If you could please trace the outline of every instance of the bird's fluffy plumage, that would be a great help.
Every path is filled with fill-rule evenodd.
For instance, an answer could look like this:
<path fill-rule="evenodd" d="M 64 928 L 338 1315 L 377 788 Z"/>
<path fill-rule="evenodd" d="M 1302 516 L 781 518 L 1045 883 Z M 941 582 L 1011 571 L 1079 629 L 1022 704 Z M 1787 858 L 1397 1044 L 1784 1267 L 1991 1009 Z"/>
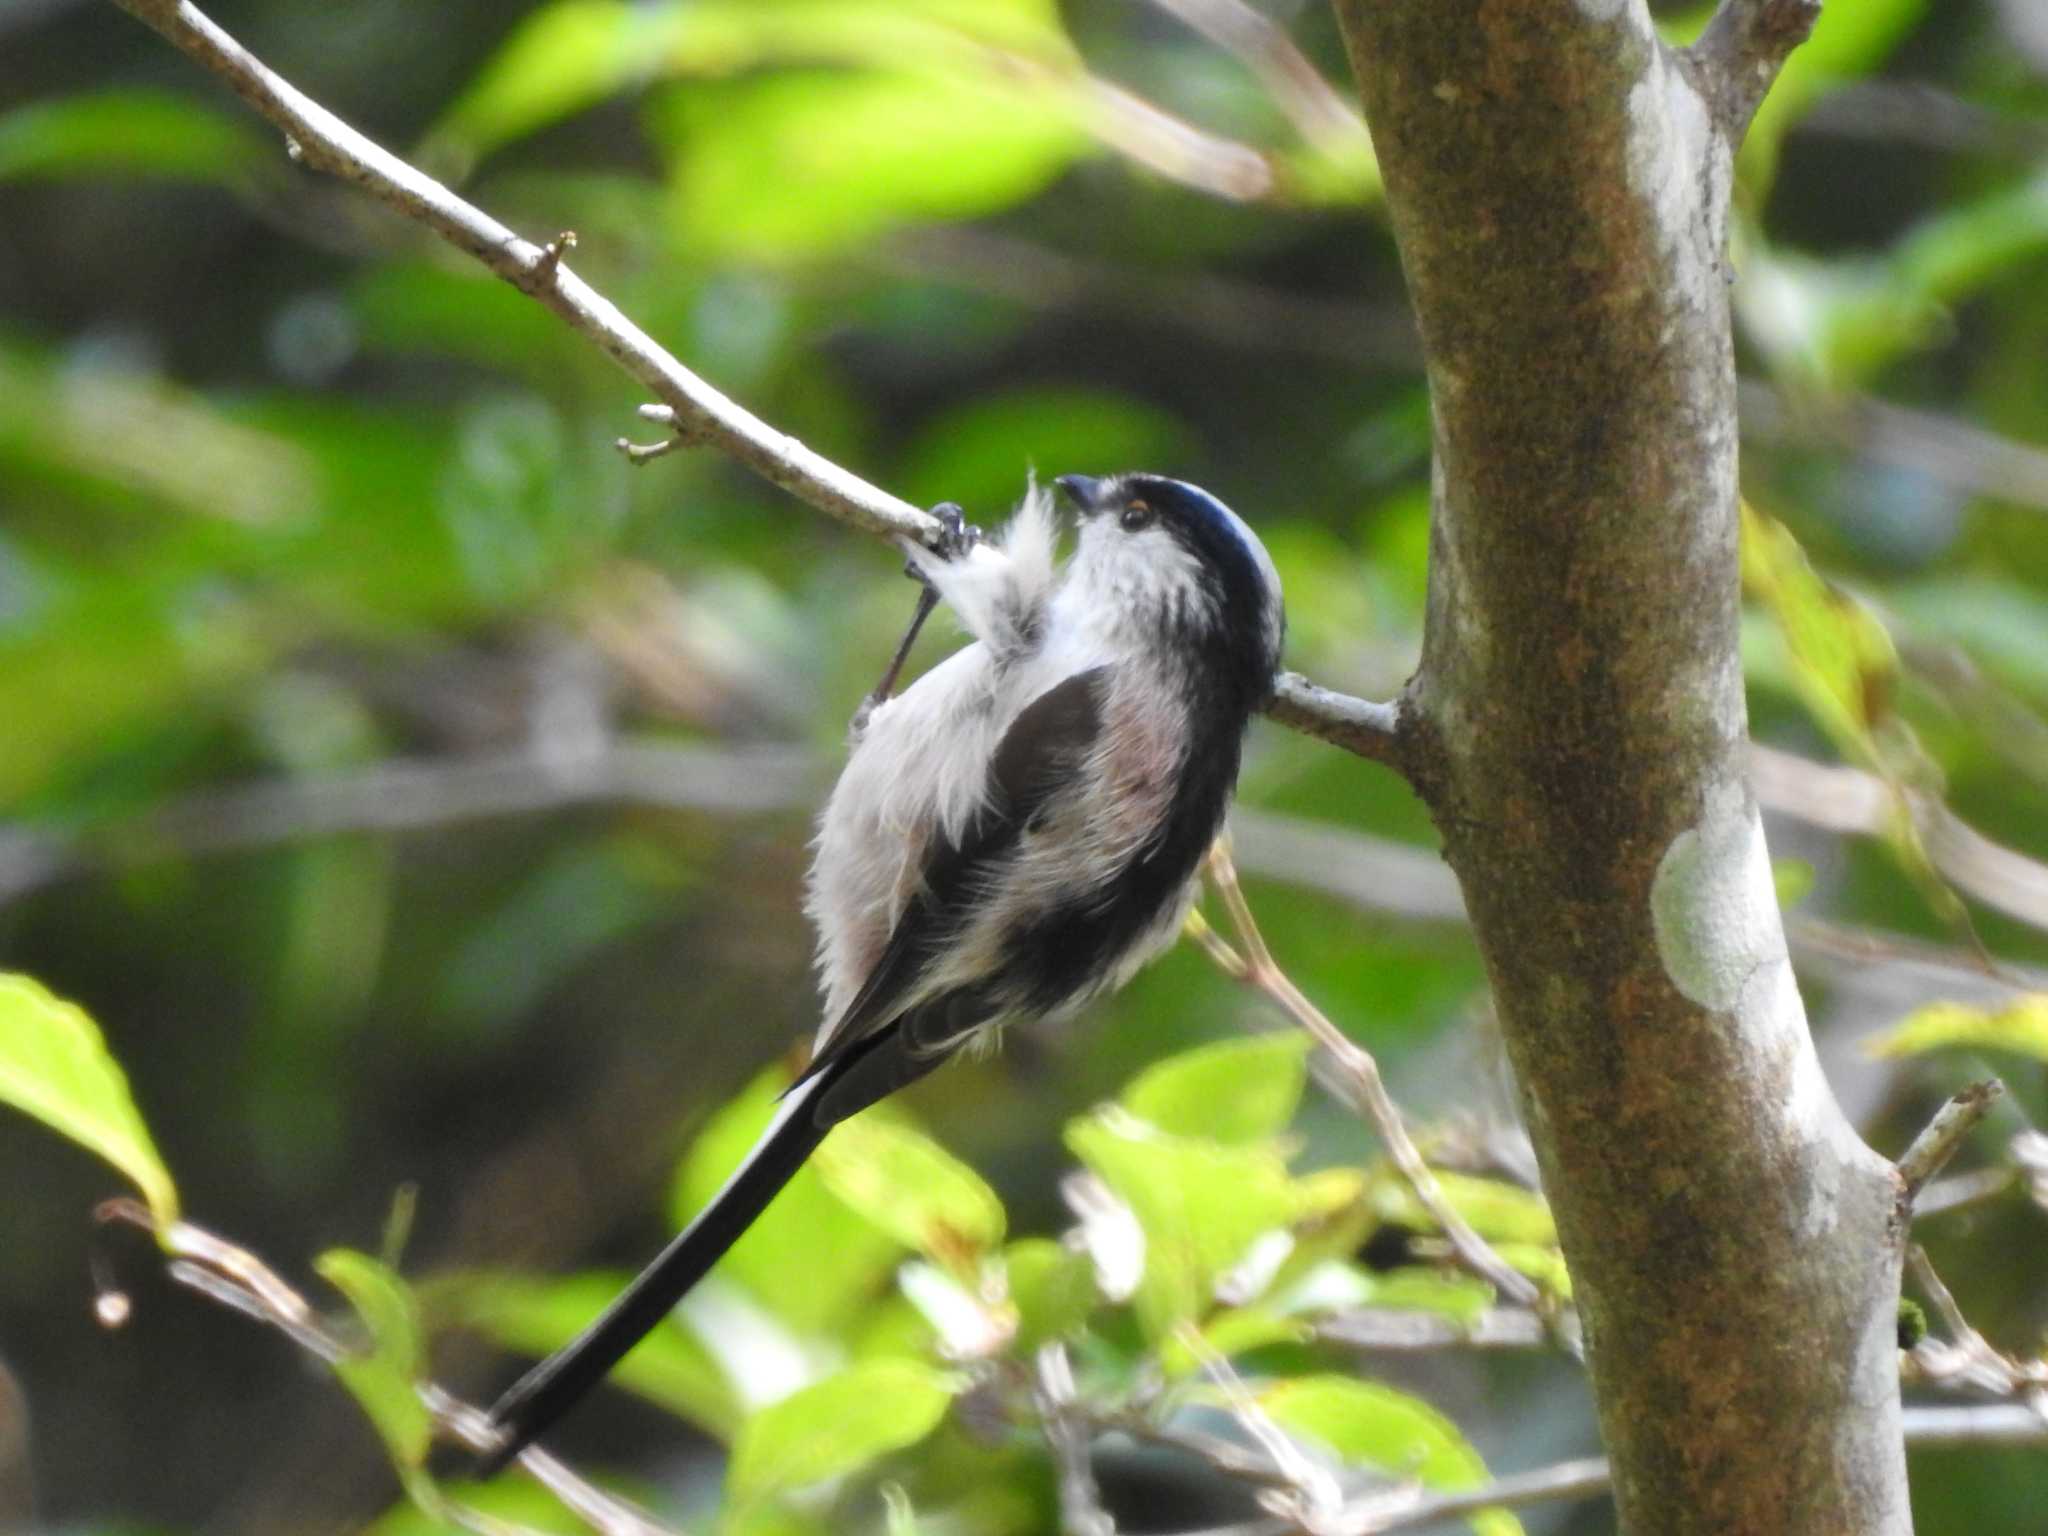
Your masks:
<path fill-rule="evenodd" d="M 974 639 L 865 719 L 821 820 L 807 895 L 827 1008 L 810 1066 L 770 1130 L 718 1197 L 580 1340 L 531 1371 L 494 1410 L 508 1456 L 572 1404 L 711 1266 L 835 1124 L 1017 1018 L 1062 1016 L 1122 982 L 1175 937 L 1191 900 L 1200 860 L 1225 818 L 1248 718 L 1270 693 L 1284 629 L 1278 578 L 1260 542 L 1234 514 L 1202 490 L 1160 476 L 1061 479 L 1082 514 L 1075 556 L 1057 568 L 1051 500 L 1034 487 L 1002 537 L 949 559 L 912 547 L 909 556 Z"/>

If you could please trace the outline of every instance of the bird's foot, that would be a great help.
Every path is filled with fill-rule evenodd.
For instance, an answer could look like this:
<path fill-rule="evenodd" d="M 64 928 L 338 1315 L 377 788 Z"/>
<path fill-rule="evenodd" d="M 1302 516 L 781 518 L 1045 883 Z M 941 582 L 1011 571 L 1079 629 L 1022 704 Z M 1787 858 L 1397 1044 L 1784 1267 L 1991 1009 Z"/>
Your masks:
<path fill-rule="evenodd" d="M 939 598 L 935 588 L 915 561 L 907 561 L 904 571 L 923 585 L 914 612 L 905 633 L 881 678 L 855 711 L 849 729 L 856 740 L 862 734 L 874 710 L 893 695 L 898 676 L 917 637 Z M 928 548 L 939 558 L 949 562 L 966 557 L 986 537 L 980 528 L 965 521 L 963 509 L 955 502 L 942 502 L 929 509 L 942 528 L 938 536 Z"/>

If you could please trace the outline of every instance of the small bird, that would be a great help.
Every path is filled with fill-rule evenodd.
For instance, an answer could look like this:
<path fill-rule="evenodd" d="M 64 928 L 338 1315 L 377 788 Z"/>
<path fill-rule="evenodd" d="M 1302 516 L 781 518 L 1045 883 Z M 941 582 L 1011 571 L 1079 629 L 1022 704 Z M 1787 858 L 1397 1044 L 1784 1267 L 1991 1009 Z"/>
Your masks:
<path fill-rule="evenodd" d="M 1285 629 L 1279 578 L 1260 540 L 1229 508 L 1194 485 L 1138 472 L 1105 478 L 1065 475 L 1056 482 L 1080 513 L 1076 553 L 1057 568 L 1051 498 L 1034 486 L 999 541 L 983 541 L 944 506 L 949 533 L 938 552 L 904 543 L 928 589 L 902 647 L 855 722 L 851 754 L 822 814 L 807 892 L 826 1004 L 812 1059 L 753 1150 L 712 1201 L 586 1332 L 527 1373 L 490 1411 L 501 1436 L 485 1470 L 502 1466 L 555 1422 L 656 1325 L 754 1221 L 835 1125 L 926 1074 L 960 1049 L 993 1045 L 1006 1022 L 1065 1017 L 1125 982 L 1175 938 L 1194 899 L 1200 862 L 1225 821 L 1249 719 L 1271 697 Z M 974 639 L 895 697 L 887 694 L 936 592 Z"/>

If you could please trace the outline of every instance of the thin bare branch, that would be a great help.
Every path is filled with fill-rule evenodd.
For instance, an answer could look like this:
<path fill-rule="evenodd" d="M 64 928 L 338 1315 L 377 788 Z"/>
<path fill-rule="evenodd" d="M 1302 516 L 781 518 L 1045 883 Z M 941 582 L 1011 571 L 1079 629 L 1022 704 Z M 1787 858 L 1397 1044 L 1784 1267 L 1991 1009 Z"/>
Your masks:
<path fill-rule="evenodd" d="M 1905 1357 L 1905 1379 L 1949 1391 L 2012 1399 L 2048 1426 L 2048 1362 L 2035 1357 L 2017 1357 L 1997 1349 L 1968 1319 L 1922 1247 L 1912 1243 L 1906 1252 L 1906 1268 L 1950 1336 L 1945 1340 L 1930 1336 L 1920 1340 Z"/>
<path fill-rule="evenodd" d="M 2048 509 L 2048 448 L 2010 438 L 1957 418 L 1860 395 L 1824 400 L 1793 399 L 1760 380 L 1747 378 L 1739 384 L 1738 397 L 1744 441 L 1760 446 L 1812 445 L 1847 450 L 1870 464 L 1906 470 L 1971 494 L 1994 497 L 2038 510 Z"/>
<path fill-rule="evenodd" d="M 170 1258 L 169 1273 L 175 1281 L 212 1301 L 276 1329 L 308 1353 L 330 1366 L 350 1355 L 349 1346 L 327 1326 L 307 1300 L 251 1251 L 189 1222 L 177 1222 L 160 1230 L 147 1209 L 131 1199 L 105 1201 L 95 1213 L 98 1221 L 130 1224 L 155 1235 Z M 675 1536 L 639 1510 L 590 1483 L 552 1455 L 536 1447 L 523 1452 L 519 1465 L 550 1491 L 561 1504 L 601 1536 Z M 417 1387 L 439 1435 L 476 1453 L 495 1447 L 500 1433 L 486 1413 L 429 1381 Z M 434 1512 L 459 1519 L 474 1529 L 502 1531 L 508 1528 L 458 1507 L 443 1507 Z"/>
<path fill-rule="evenodd" d="M 1949 1446 L 1967 1444 L 1993 1444 L 2048 1445 L 2048 1420 L 2032 1408 L 2016 1404 L 1996 1404 L 1964 1407 L 1905 1407 L 1902 1416 L 1907 1443 L 1916 1446 Z"/>
<path fill-rule="evenodd" d="M 1895 788 L 1874 774 L 1853 766 L 1818 763 L 1779 749 L 1753 743 L 1749 747 L 1749 781 L 1763 806 L 1832 831 L 1885 836 L 1902 808 L 1911 815 L 1935 869 L 1957 889 L 2036 928 L 2048 929 L 2048 865 L 1996 842 L 1971 827 L 1934 796 Z"/>
<path fill-rule="evenodd" d="M 1932 1181 L 1923 1187 L 1913 1202 L 1913 1214 L 1916 1220 L 1932 1217 L 1998 1198 L 2014 1187 L 2021 1177 L 2019 1170 L 2011 1167 L 1987 1167 L 1970 1173 Z"/>
<path fill-rule="evenodd" d="M 1604 1495 L 1612 1482 L 1605 1458 L 1589 1456 L 1498 1478 L 1476 1489 L 1434 1494 L 1409 1489 L 1404 1496 L 1378 1493 L 1353 1501 L 1327 1525 L 1318 1525 L 1312 1536 L 1371 1536 L 1429 1525 L 1491 1507 L 1517 1508 Z M 1967 1445 L 2048 1446 L 2048 1419 L 2020 1403 L 1957 1407 L 1908 1406 L 1902 1413 L 1905 1442 L 1914 1447 L 1949 1447 Z M 1280 1536 L 1302 1528 L 1281 1520 L 1267 1520 L 1193 1533 L 1188 1536 Z"/>
<path fill-rule="evenodd" d="M 682 364 L 561 261 L 561 242 L 543 246 L 527 240 L 355 130 L 269 69 L 187 0 L 113 0 L 222 79 L 253 109 L 286 133 L 289 151 L 303 164 L 339 177 L 437 234 L 552 311 L 597 345 L 673 413 L 674 430 L 689 441 L 715 447 L 813 508 L 875 535 L 932 543 L 941 526 L 923 510 L 869 483 L 753 415 Z M 1275 718 L 1354 752 L 1390 764 L 1393 755 L 1376 749 L 1370 721 L 1379 706 L 1304 684 L 1284 690 Z M 1111 86 L 1100 84 L 1099 132 L 1123 131 L 1162 162 L 1213 149 L 1216 142 Z M 1258 195 L 1242 165 L 1216 189 L 1234 195 Z M 1243 150 L 1266 176 L 1271 170 L 1253 151 Z"/>
<path fill-rule="evenodd" d="M 1551 1329 L 1543 1318 L 1531 1310 L 1491 1307 L 1468 1321 L 1416 1309 L 1365 1306 L 1349 1309 L 1319 1320 L 1314 1328 L 1317 1339 L 1369 1352 L 1412 1352 L 1447 1348 L 1508 1349 L 1539 1348 L 1550 1341 Z"/>
<path fill-rule="evenodd" d="M 1116 1536 L 1116 1525 L 1103 1505 L 1093 1470 L 1089 1427 L 1078 1401 L 1071 1366 L 1063 1346 L 1053 1342 L 1040 1350 L 1034 1364 L 1033 1397 L 1058 1478 L 1061 1530 L 1079 1536 Z"/>
<path fill-rule="evenodd" d="M 1791 52 L 1809 36 L 1821 13 L 1821 0 L 1724 0 L 1706 30 L 1685 56 L 1694 67 L 1696 79 L 1720 126 L 1732 142 L 1739 144 L 1756 110 Z"/>
<path fill-rule="evenodd" d="M 1903 1153 L 1896 1164 L 1902 1184 L 1902 1199 L 1906 1208 L 1910 1209 L 1929 1180 L 1942 1170 L 1958 1148 L 2004 1093 L 2002 1084 L 1997 1079 L 1986 1079 L 1968 1086 L 1949 1099 Z"/>
<path fill-rule="evenodd" d="M 1363 700 L 1326 689 L 1295 672 L 1283 672 L 1276 681 L 1276 695 L 1266 712 L 1277 722 L 1366 758 L 1397 768 L 1401 767 L 1400 705 Z"/>
<path fill-rule="evenodd" d="M 352 128 L 277 75 L 186 0 L 114 0 L 122 7 L 220 77 L 253 109 L 287 134 L 288 146 L 300 163 L 341 178 L 438 234 L 586 335 L 675 412 L 678 421 L 781 488 L 833 516 L 876 534 L 929 541 L 939 528 L 922 510 L 876 488 L 755 417 L 684 366 L 545 248 L 520 236 Z"/>
<path fill-rule="evenodd" d="M 1153 0 L 1156 5 L 1237 58 L 1248 68 L 1306 141 L 1330 152 L 1343 153 L 1364 144 L 1367 137 L 1362 116 L 1323 76 L 1274 21 L 1242 0 Z"/>
<path fill-rule="evenodd" d="M 1399 1109 L 1388 1092 L 1373 1056 L 1340 1031 L 1292 982 L 1272 957 L 1245 899 L 1226 844 L 1221 839 L 1209 854 L 1208 877 L 1230 916 L 1245 966 L 1243 980 L 1269 997 L 1315 1040 L 1325 1056 L 1336 1066 L 1348 1103 L 1371 1121 L 1399 1172 L 1449 1241 L 1462 1266 L 1492 1284 L 1498 1293 L 1520 1307 L 1538 1311 L 1549 1305 L 1538 1286 L 1502 1261 L 1444 1197 L 1435 1177 L 1409 1135 Z"/>

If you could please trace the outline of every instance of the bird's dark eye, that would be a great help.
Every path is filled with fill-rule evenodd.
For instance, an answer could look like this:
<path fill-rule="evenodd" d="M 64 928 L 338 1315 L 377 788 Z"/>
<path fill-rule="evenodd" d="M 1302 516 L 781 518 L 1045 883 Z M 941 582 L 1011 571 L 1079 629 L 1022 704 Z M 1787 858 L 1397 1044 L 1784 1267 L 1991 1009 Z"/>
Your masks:
<path fill-rule="evenodd" d="M 1125 506 L 1120 515 L 1119 521 L 1122 529 L 1128 533 L 1136 533 L 1151 525 L 1156 515 L 1153 509 L 1144 501 L 1132 501 Z"/>

